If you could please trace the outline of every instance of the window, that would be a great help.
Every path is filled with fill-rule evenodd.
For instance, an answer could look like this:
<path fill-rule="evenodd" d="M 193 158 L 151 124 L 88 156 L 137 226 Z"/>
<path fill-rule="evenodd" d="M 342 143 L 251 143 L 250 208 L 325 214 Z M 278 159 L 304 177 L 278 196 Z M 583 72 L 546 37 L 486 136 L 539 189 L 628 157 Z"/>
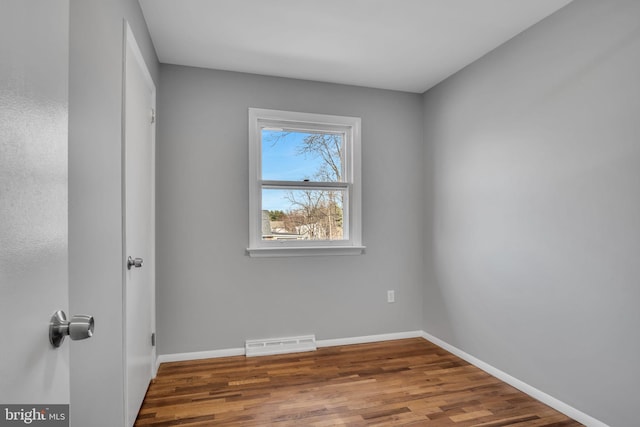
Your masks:
<path fill-rule="evenodd" d="M 336 254 L 341 255 L 360 254 L 364 248 L 361 243 L 360 144 L 360 118 L 249 108 L 250 195 L 250 241 L 248 251 L 251 256 L 290 256 Z"/>

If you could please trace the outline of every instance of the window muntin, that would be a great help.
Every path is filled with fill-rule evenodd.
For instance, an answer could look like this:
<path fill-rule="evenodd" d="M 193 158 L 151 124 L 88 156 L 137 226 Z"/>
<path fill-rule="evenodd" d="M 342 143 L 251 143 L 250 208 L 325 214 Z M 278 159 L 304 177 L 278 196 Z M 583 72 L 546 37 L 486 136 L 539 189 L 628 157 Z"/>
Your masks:
<path fill-rule="evenodd" d="M 257 109 L 251 108 L 249 112 L 250 124 L 250 238 L 249 253 L 253 256 L 255 250 L 281 248 L 309 248 L 352 247 L 362 249 L 360 239 L 360 118 Z"/>

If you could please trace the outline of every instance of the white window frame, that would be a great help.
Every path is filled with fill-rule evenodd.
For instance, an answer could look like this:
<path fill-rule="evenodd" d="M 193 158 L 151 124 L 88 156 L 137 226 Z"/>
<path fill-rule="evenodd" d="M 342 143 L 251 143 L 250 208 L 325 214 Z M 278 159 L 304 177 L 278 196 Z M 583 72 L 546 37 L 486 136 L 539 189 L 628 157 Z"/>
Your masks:
<path fill-rule="evenodd" d="M 254 108 L 249 108 L 249 218 L 250 222 L 248 254 L 253 257 L 329 255 L 361 255 L 365 248 L 362 244 L 361 223 L 361 118 Z M 345 190 L 345 199 L 343 206 L 345 240 L 262 240 L 262 188 L 295 188 L 299 188 L 320 189 L 325 184 Z M 262 153 L 261 138 L 263 128 L 284 128 L 293 130 L 338 132 L 345 133 L 344 181 L 340 183 L 326 183 L 279 181 L 262 180 Z"/>

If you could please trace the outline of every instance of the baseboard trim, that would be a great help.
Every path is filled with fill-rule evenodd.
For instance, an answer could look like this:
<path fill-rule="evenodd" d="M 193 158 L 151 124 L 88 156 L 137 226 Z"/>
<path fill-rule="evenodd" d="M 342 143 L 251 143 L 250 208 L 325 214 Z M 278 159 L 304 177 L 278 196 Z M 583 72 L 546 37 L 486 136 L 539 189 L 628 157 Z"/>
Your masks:
<path fill-rule="evenodd" d="M 502 371 L 450 344 L 428 333 L 423 331 L 421 336 L 425 339 L 455 355 L 493 376 L 547 405 L 577 421 L 589 427 L 609 427 L 608 425 L 563 402 L 524 382 Z"/>
<path fill-rule="evenodd" d="M 400 339 L 422 337 L 424 332 L 422 331 L 411 331 L 404 332 L 374 335 L 336 339 L 316 340 L 316 347 L 327 347 L 385 341 Z M 161 363 L 174 362 L 204 359 L 246 355 L 245 348 L 230 348 L 228 349 L 182 353 L 164 354 L 157 357 L 156 367 L 159 367 Z"/>
<path fill-rule="evenodd" d="M 422 337 L 424 332 L 422 331 L 406 331 L 408 332 L 403 332 L 383 334 L 353 337 L 335 339 L 317 340 L 316 344 L 318 348 L 325 347 L 331 347 L 335 346 L 359 344 L 395 340 L 401 339 Z"/>
<path fill-rule="evenodd" d="M 195 360 L 236 356 L 240 356 L 245 355 L 245 348 L 230 348 L 228 349 L 182 353 L 164 354 L 158 356 L 157 361 L 158 366 L 162 363 Z"/>

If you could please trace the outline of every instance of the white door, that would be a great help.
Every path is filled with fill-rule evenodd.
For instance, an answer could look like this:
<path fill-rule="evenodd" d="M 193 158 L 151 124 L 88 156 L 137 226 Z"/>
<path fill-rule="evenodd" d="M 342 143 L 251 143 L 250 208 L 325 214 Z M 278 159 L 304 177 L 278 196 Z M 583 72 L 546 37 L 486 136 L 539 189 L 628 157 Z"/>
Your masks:
<path fill-rule="evenodd" d="M 152 345 L 152 335 L 154 331 L 155 265 L 155 208 L 155 87 L 129 26 L 125 24 L 125 44 L 124 146 L 125 242 L 125 314 L 125 359 L 126 381 L 125 387 L 126 417 L 128 425 L 133 425 L 154 371 L 155 349 Z M 129 256 L 133 264 L 128 261 Z"/>
<path fill-rule="evenodd" d="M 58 310 L 68 311 L 68 234 L 67 230 L 68 174 L 67 170 L 68 122 L 69 0 L 0 0 L 0 324 L 2 328 L 2 341 L 0 353 L 0 405 L 14 404 L 33 405 L 69 403 L 69 342 L 65 341 L 61 347 L 53 349 L 48 338 L 48 326 L 52 314 Z M 4 424 L 6 414 L 3 409 L 0 424 Z"/>

